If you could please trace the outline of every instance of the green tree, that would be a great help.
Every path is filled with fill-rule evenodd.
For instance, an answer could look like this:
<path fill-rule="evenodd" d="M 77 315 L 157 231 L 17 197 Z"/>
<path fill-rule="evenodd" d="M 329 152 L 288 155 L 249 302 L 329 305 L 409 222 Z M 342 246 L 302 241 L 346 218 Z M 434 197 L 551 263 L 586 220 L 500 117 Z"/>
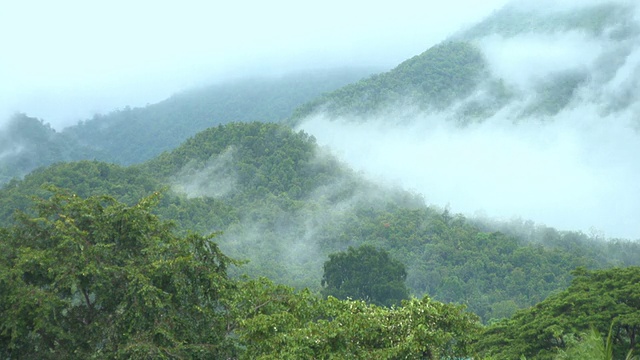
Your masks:
<path fill-rule="evenodd" d="M 244 348 L 243 359 L 444 359 L 467 358 L 472 354 L 470 345 L 481 328 L 477 316 L 464 310 L 464 306 L 440 303 L 429 298 L 405 300 L 400 307 L 382 307 L 359 300 L 339 300 L 334 297 L 321 300 L 313 296 L 307 291 L 294 292 L 290 288 L 272 285 L 264 279 L 243 290 L 242 301 L 237 302 L 245 313 L 242 325 L 237 332 Z"/>
<path fill-rule="evenodd" d="M 600 360 L 614 360 L 613 347 L 613 323 L 605 340 L 605 342 L 599 331 L 593 328 L 591 328 L 589 332 L 585 333 L 577 340 L 569 339 L 567 348 L 564 350 L 560 350 L 555 360 L 581 360 L 585 359 Z M 633 352 L 631 349 L 626 355 L 625 360 L 633 360 L 638 358 L 633 356 Z"/>
<path fill-rule="evenodd" d="M 330 254 L 329 259 L 324 265 L 324 273 L 321 283 L 324 288 L 322 294 L 334 296 L 340 299 L 350 298 L 363 300 L 379 305 L 389 306 L 399 304 L 401 300 L 408 298 L 408 290 L 405 285 L 407 273 L 403 264 L 393 258 L 384 250 L 368 245 L 364 245 L 357 248 L 349 247 L 347 251 Z"/>
<path fill-rule="evenodd" d="M 608 340 L 604 341 L 613 352 L 615 358 L 622 357 L 635 350 L 640 327 L 640 266 L 590 271 L 580 267 L 572 273 L 575 277 L 568 289 L 551 296 L 530 309 L 520 311 L 510 319 L 499 322 L 489 327 L 481 337 L 478 348 L 484 355 L 493 355 L 497 359 L 511 359 L 523 355 L 533 359 L 553 359 L 562 349 L 567 349 L 574 339 L 593 328 L 600 334 L 609 334 Z M 580 347 L 571 350 L 571 352 L 581 351 L 590 345 L 588 341 Z"/>
<path fill-rule="evenodd" d="M 227 336 L 227 293 L 236 286 L 226 275 L 227 266 L 235 262 L 221 253 L 211 238 L 192 234 L 182 237 L 175 235 L 171 224 L 160 220 L 150 212 L 159 199 L 157 193 L 132 206 L 124 205 L 107 196 L 93 196 L 85 199 L 58 189 L 51 189 L 55 192 L 50 198 L 36 200 L 36 216 L 18 212 L 15 225 L 0 232 L 0 358 L 82 359 L 93 358 L 219 358 L 231 356 L 235 350 Z"/>

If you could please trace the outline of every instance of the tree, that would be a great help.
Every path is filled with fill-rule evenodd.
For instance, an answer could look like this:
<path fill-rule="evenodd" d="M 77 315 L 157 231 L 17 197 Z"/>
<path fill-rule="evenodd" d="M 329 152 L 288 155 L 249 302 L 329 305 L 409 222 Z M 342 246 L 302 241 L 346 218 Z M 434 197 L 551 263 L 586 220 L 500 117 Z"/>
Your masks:
<path fill-rule="evenodd" d="M 583 268 L 576 269 L 573 273 L 575 277 L 567 290 L 551 296 L 530 309 L 520 311 L 510 319 L 499 322 L 489 327 L 480 338 L 478 349 L 485 355 L 493 355 L 497 359 L 506 359 L 517 358 L 521 355 L 536 359 L 553 359 L 560 350 L 566 349 L 573 339 L 592 329 L 601 334 L 610 334 L 608 342 L 615 358 L 623 357 L 627 354 L 635 351 L 640 329 L 640 267 L 628 267 L 589 271 Z"/>
<path fill-rule="evenodd" d="M 334 296 L 340 299 L 352 298 L 364 300 L 378 305 L 389 306 L 399 304 L 402 299 L 407 299 L 409 294 L 405 284 L 407 274 L 404 265 L 390 256 L 386 251 L 368 245 L 364 245 L 358 248 L 349 247 L 347 251 L 330 254 L 329 259 L 324 265 L 324 273 L 321 283 L 324 288 L 322 294 Z"/>
<path fill-rule="evenodd" d="M 171 224 L 160 220 L 149 211 L 159 201 L 157 193 L 129 207 L 106 196 L 93 196 L 85 199 L 58 189 L 52 189 L 53 195 L 47 199 L 36 199 L 35 216 L 18 212 L 14 226 L 0 231 L 0 357 L 77 359 L 96 358 L 220 358 L 230 356 L 235 350 L 227 335 L 226 317 L 229 305 L 224 298 L 235 285 L 226 275 L 227 266 L 235 262 L 221 253 L 211 238 L 193 234 L 180 237 L 174 234 Z"/>
<path fill-rule="evenodd" d="M 405 300 L 400 307 L 382 307 L 359 300 L 339 300 L 332 296 L 322 300 L 313 296 L 306 290 L 295 292 L 290 288 L 272 285 L 264 279 L 244 290 L 244 300 L 239 302 L 246 315 L 237 333 L 246 351 L 241 358 L 252 359 L 457 359 L 468 358 L 472 355 L 471 344 L 481 328 L 477 316 L 464 310 L 464 306 L 440 303 L 429 298 Z"/>

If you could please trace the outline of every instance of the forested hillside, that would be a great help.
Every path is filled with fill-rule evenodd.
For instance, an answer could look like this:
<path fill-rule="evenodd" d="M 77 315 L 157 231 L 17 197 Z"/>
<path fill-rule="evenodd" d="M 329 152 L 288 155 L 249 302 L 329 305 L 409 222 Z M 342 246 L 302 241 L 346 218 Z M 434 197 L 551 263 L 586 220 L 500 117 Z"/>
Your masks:
<path fill-rule="evenodd" d="M 638 84 L 640 64 L 640 7 L 628 1 L 590 2 L 577 6 L 551 4 L 543 10 L 515 1 L 485 19 L 385 72 L 374 75 L 365 70 L 345 70 L 238 81 L 183 92 L 155 105 L 115 110 L 57 132 L 44 121 L 18 113 L 0 132 L 0 358 L 25 358 L 424 359 L 635 359 L 640 327 L 640 241 L 604 235 L 597 227 L 556 228 L 511 211 L 510 204 L 565 221 L 593 212 L 584 222 L 603 219 L 632 232 L 638 228 L 637 155 L 640 150 Z M 459 210 L 461 199 L 479 207 L 497 204 L 508 215 L 495 217 Z"/>
<path fill-rule="evenodd" d="M 471 94 L 486 74 L 486 65 L 481 52 L 469 42 L 451 41 L 433 47 L 423 53 L 405 61 L 389 72 L 377 74 L 324 95 L 297 109 L 290 121 L 294 126 L 306 116 L 320 113 L 333 117 L 342 116 L 354 116 L 361 119 L 394 107 L 416 106 L 421 110 L 442 110 L 454 102 Z"/>
<path fill-rule="evenodd" d="M 432 121 L 449 120 L 459 125 L 503 118 L 513 121 L 537 121 L 555 116 L 584 102 L 597 105 L 600 117 L 629 109 L 638 100 L 629 94 L 633 81 L 627 82 L 617 77 L 629 72 L 635 60 L 624 60 L 636 51 L 634 45 L 640 36 L 638 24 L 634 17 L 635 5 L 622 1 L 617 2 L 586 4 L 582 6 L 554 5 L 547 8 L 528 5 L 521 2 L 512 2 L 483 21 L 454 35 L 449 39 L 402 63 L 388 72 L 377 74 L 319 97 L 299 108 L 289 120 L 290 124 L 299 125 L 308 117 L 321 115 L 333 120 L 359 121 L 363 122 L 383 119 L 386 124 L 405 124 L 415 121 L 416 114 L 438 114 Z"/>
<path fill-rule="evenodd" d="M 419 297 L 427 294 L 437 300 L 465 304 L 485 321 L 508 316 L 517 309 L 533 305 L 555 291 L 565 288 L 571 280 L 570 271 L 580 266 L 595 268 L 614 266 L 639 265 L 640 246 L 636 243 L 623 241 L 605 243 L 576 232 L 560 232 L 550 228 L 539 228 L 543 240 L 535 242 L 521 236 L 514 230 L 509 234 L 497 232 L 486 225 L 478 225 L 461 215 L 429 206 L 417 195 L 376 185 L 361 178 L 318 147 L 311 136 L 302 132 L 295 132 L 282 125 L 261 123 L 233 123 L 212 128 L 198 134 L 176 149 L 139 166 L 125 168 L 98 162 L 85 162 L 61 164 L 29 174 L 24 180 L 10 182 L 0 193 L 4 224 L 15 208 L 27 208 L 30 195 L 48 193 L 39 186 L 46 183 L 70 189 L 81 196 L 108 194 L 128 203 L 158 191 L 164 192 L 156 212 L 165 219 L 175 221 L 183 231 L 190 230 L 206 233 L 223 231 L 216 240 L 226 254 L 249 263 L 231 273 L 268 277 L 279 283 L 319 291 L 321 287 L 322 265 L 331 253 L 366 244 L 386 250 L 407 267 L 406 283 L 412 294 Z"/>
<path fill-rule="evenodd" d="M 279 77 L 252 78 L 232 81 L 190 90 L 175 95 L 166 100 L 140 108 L 125 108 L 106 114 L 97 115 L 91 119 L 65 129 L 63 133 L 87 147 L 97 150 L 105 154 L 104 160 L 125 165 L 137 163 L 150 159 L 164 151 L 175 148 L 188 138 L 209 127 L 230 122 L 247 121 L 277 122 L 290 116 L 294 109 L 324 93 L 353 82 L 371 73 L 372 69 L 342 69 L 338 70 L 323 70 L 293 74 Z"/>
<path fill-rule="evenodd" d="M 64 134 L 56 131 L 42 120 L 33 118 L 23 114 L 15 114 L 0 129 L 0 184 L 4 184 L 15 177 L 22 177 L 38 167 L 49 165 L 55 162 L 64 161 L 70 161 L 100 157 L 102 153 L 82 145 Z"/>
<path fill-rule="evenodd" d="M 87 160 L 98 160 L 125 165 L 139 163 L 152 158 L 164 151 L 175 148 L 188 138 L 209 127 L 234 121 L 254 121 L 277 122 L 290 116 L 295 108 L 323 93 L 357 80 L 371 73 L 372 69 L 346 69 L 336 70 L 321 70 L 268 78 L 255 78 L 231 81 L 190 90 L 175 95 L 164 101 L 138 108 L 127 107 L 107 114 L 97 114 L 92 118 L 59 131 L 54 130 L 44 119 L 36 119 L 24 114 L 15 114 L 0 130 L 0 185 L 14 178 L 20 178 L 38 167 L 62 161 Z"/>

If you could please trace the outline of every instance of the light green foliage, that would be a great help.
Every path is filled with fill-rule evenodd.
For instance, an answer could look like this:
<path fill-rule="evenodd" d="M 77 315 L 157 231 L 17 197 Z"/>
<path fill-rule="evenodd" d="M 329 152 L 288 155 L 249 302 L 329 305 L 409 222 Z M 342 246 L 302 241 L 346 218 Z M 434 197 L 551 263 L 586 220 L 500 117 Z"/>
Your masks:
<path fill-rule="evenodd" d="M 574 344 L 575 337 L 593 328 L 600 333 L 606 333 L 611 325 L 610 338 L 604 343 L 611 347 L 616 359 L 636 348 L 638 334 L 640 327 L 640 267 L 628 267 L 589 271 L 581 268 L 573 273 L 575 277 L 568 289 L 551 296 L 530 309 L 519 311 L 513 318 L 499 322 L 489 327 L 481 337 L 479 348 L 483 353 L 493 355 L 498 359 L 510 359 L 523 354 L 532 359 L 553 359 L 559 350 L 566 349 L 568 344 Z M 567 353 L 572 354 L 579 351 L 589 351 L 589 342 L 588 338 L 584 343 L 572 349 L 570 345 Z"/>
<path fill-rule="evenodd" d="M 143 199 L 132 207 L 105 196 L 93 196 L 85 199 L 56 189 L 50 199 L 39 199 L 36 204 L 37 215 L 18 214 L 16 225 L 0 233 L 0 352 L 2 357 L 51 358 L 172 358 L 176 357 L 207 358 L 226 356 L 233 353 L 233 348 L 226 339 L 225 314 L 228 304 L 223 300 L 234 284 L 226 277 L 226 268 L 232 261 L 220 252 L 210 238 L 192 234 L 181 237 L 175 235 L 170 224 L 161 221 L 149 211 L 158 202 L 157 195 Z"/>
<path fill-rule="evenodd" d="M 345 299 L 349 298 L 363 300 L 369 303 L 384 306 L 399 305 L 400 301 L 408 298 L 408 290 L 405 285 L 406 273 L 405 266 L 397 260 L 392 258 L 386 251 L 368 245 L 364 245 L 357 248 L 350 247 L 344 252 L 329 254 L 329 260 L 324 263 L 324 274 L 322 279 L 323 295 L 336 297 L 340 299 Z"/>
<path fill-rule="evenodd" d="M 600 332 L 593 328 L 589 331 L 581 335 L 579 339 L 569 339 L 566 350 L 560 350 L 555 360 L 580 360 L 584 359 L 605 360 L 614 360 L 614 355 L 613 351 L 614 347 L 613 324 L 610 328 L 607 336 L 604 340 Z M 638 357 L 633 355 L 635 349 L 631 349 L 625 356 L 624 360 L 638 360 Z"/>
<path fill-rule="evenodd" d="M 404 302 L 402 307 L 386 308 L 368 304 L 362 301 L 340 300 L 332 297 L 320 302 L 305 292 L 294 294 L 289 292 L 266 300 L 260 297 L 262 307 L 256 306 L 255 315 L 245 321 L 239 333 L 247 348 L 245 359 L 388 359 L 463 358 L 471 354 L 469 346 L 480 326 L 475 316 L 464 311 L 462 307 L 444 304 L 433 301 L 427 297 Z"/>
<path fill-rule="evenodd" d="M 386 308 L 350 300 L 342 301 L 332 297 L 322 300 L 307 290 L 297 291 L 264 279 L 233 281 L 227 277 L 227 265 L 238 264 L 220 252 L 211 238 L 193 234 L 176 236 L 170 223 L 162 222 L 149 211 L 158 203 L 158 194 L 143 199 L 130 207 L 107 196 L 80 197 L 52 187 L 53 195 L 46 199 L 36 199 L 36 216 L 19 212 L 15 226 L 0 229 L 0 354 L 4 358 L 75 359 L 103 358 L 107 359 L 214 358 L 264 359 L 335 358 L 408 359 L 465 357 L 470 355 L 470 345 L 480 328 L 477 317 L 458 306 L 435 302 L 427 297 L 403 302 L 401 307 Z"/>

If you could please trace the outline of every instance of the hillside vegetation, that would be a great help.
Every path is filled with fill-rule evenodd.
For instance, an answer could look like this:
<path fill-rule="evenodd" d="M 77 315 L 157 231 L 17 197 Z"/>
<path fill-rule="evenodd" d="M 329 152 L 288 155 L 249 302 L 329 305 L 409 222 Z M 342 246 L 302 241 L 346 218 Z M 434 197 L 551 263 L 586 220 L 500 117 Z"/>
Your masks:
<path fill-rule="evenodd" d="M 365 117 L 395 106 L 416 106 L 421 109 L 442 109 L 471 94 L 477 86 L 485 73 L 486 65 L 480 51 L 468 42 L 451 41 L 436 45 L 423 53 L 405 61 L 388 72 L 374 75 L 319 97 L 296 110 L 289 123 L 296 124 L 305 117 L 317 113 L 327 114 L 331 117 L 344 116 Z"/>
<path fill-rule="evenodd" d="M 364 69 L 342 69 L 300 73 L 280 77 L 237 80 L 190 90 L 175 95 L 161 102 L 138 108 L 126 108 L 106 114 L 98 115 L 91 119 L 65 129 L 64 133 L 85 146 L 104 153 L 103 159 L 125 165 L 143 162 L 152 158 L 164 151 L 173 149 L 191 136 L 210 127 L 231 122 L 249 122 L 253 121 L 278 122 L 290 116 L 294 109 L 327 91 L 333 90 L 368 75 L 372 70 Z"/>
<path fill-rule="evenodd" d="M 15 114 L 0 131 L 0 185 L 14 178 L 20 178 L 36 168 L 64 161 L 87 160 L 97 160 L 124 165 L 134 164 L 149 160 L 163 152 L 175 148 L 191 136 L 209 127 L 230 122 L 253 121 L 278 122 L 290 116 L 295 108 L 327 91 L 333 90 L 370 74 L 371 69 L 341 69 L 300 73 L 279 77 L 237 80 L 190 90 L 175 95 L 161 102 L 138 108 L 127 107 L 104 114 L 97 114 L 92 118 L 59 131 L 54 130 L 45 120 L 32 118 L 25 114 Z"/>
<path fill-rule="evenodd" d="M 638 265 L 640 246 L 632 242 L 622 241 L 607 243 L 596 241 L 581 233 L 542 229 L 544 241 L 536 242 L 517 236 L 517 231 L 507 234 L 479 226 L 460 215 L 426 205 L 422 199 L 413 194 L 381 187 L 367 182 L 321 151 L 310 136 L 276 124 L 254 123 L 234 123 L 209 129 L 190 139 L 178 148 L 142 165 L 128 168 L 96 162 L 61 164 L 32 173 L 20 181 L 13 181 L 0 192 L 1 209 L 27 208 L 32 194 L 47 195 L 39 186 L 46 183 L 69 189 L 82 196 L 108 194 L 128 203 L 164 188 L 165 194 L 156 211 L 162 217 L 176 222 L 183 231 L 194 230 L 203 233 L 222 231 L 217 241 L 226 254 L 250 262 L 232 273 L 268 277 L 277 282 L 301 288 L 320 290 L 323 263 L 331 253 L 366 244 L 386 250 L 407 267 L 407 285 L 414 296 L 428 295 L 438 300 L 465 304 L 484 320 L 508 316 L 516 310 L 539 302 L 555 291 L 565 288 L 571 280 L 570 271 L 580 266 L 592 268 Z M 11 211 L 6 210 L 2 221 L 7 224 Z"/>
<path fill-rule="evenodd" d="M 560 125 L 543 129 L 542 148 L 559 138 L 570 151 L 569 159 L 599 164 L 602 148 L 607 166 L 585 168 L 603 170 L 604 178 L 590 178 L 590 171 L 579 172 L 570 186 L 596 190 L 603 181 L 608 192 L 615 188 L 614 175 L 636 175 L 637 169 L 614 155 L 637 145 L 633 126 L 638 120 L 637 44 L 640 37 L 635 4 L 615 1 L 567 10 L 560 5 L 534 10 L 515 2 L 474 26 L 383 73 L 363 78 L 369 72 L 359 70 L 245 81 L 193 90 L 145 107 L 119 109 L 57 132 L 43 121 L 18 113 L 0 134 L 0 358 L 84 359 L 88 358 L 313 359 L 632 359 L 636 355 L 640 320 L 640 242 L 553 228 L 526 219 L 504 220 L 468 217 L 455 211 L 457 207 L 426 202 L 438 186 L 419 193 L 375 181 L 342 161 L 312 133 L 302 130 L 312 118 L 320 127 L 343 122 L 372 135 L 367 124 L 383 123 L 383 136 L 434 131 L 435 127 L 415 127 L 415 122 L 447 123 L 446 144 L 460 131 L 495 121 L 505 133 L 519 126 Z M 427 162 L 430 157 L 446 163 L 446 169 L 468 168 L 471 183 L 486 178 L 499 151 L 489 151 L 490 159 L 481 166 L 457 157 L 455 147 L 431 154 L 407 147 L 401 157 L 385 147 L 393 161 L 419 167 L 435 179 L 448 176 Z M 546 43 L 550 35 L 559 38 L 552 46 L 600 50 L 594 55 L 586 51 L 567 64 L 540 50 L 535 55 L 551 61 L 511 68 L 501 63 L 502 49 L 530 49 L 525 45 Z M 559 183 L 558 168 L 535 168 L 517 146 L 506 149 L 526 176 L 512 176 L 510 167 L 499 172 L 508 184 L 527 189 L 529 178 Z M 553 130 L 589 128 L 625 130 L 587 139 L 614 146 L 582 149 Z M 578 207 L 589 205 L 587 199 L 573 197 Z M 366 146 L 380 146 L 371 135 Z M 631 201 L 637 193 L 623 188 Z M 618 216 L 619 207 L 606 216 Z"/>

